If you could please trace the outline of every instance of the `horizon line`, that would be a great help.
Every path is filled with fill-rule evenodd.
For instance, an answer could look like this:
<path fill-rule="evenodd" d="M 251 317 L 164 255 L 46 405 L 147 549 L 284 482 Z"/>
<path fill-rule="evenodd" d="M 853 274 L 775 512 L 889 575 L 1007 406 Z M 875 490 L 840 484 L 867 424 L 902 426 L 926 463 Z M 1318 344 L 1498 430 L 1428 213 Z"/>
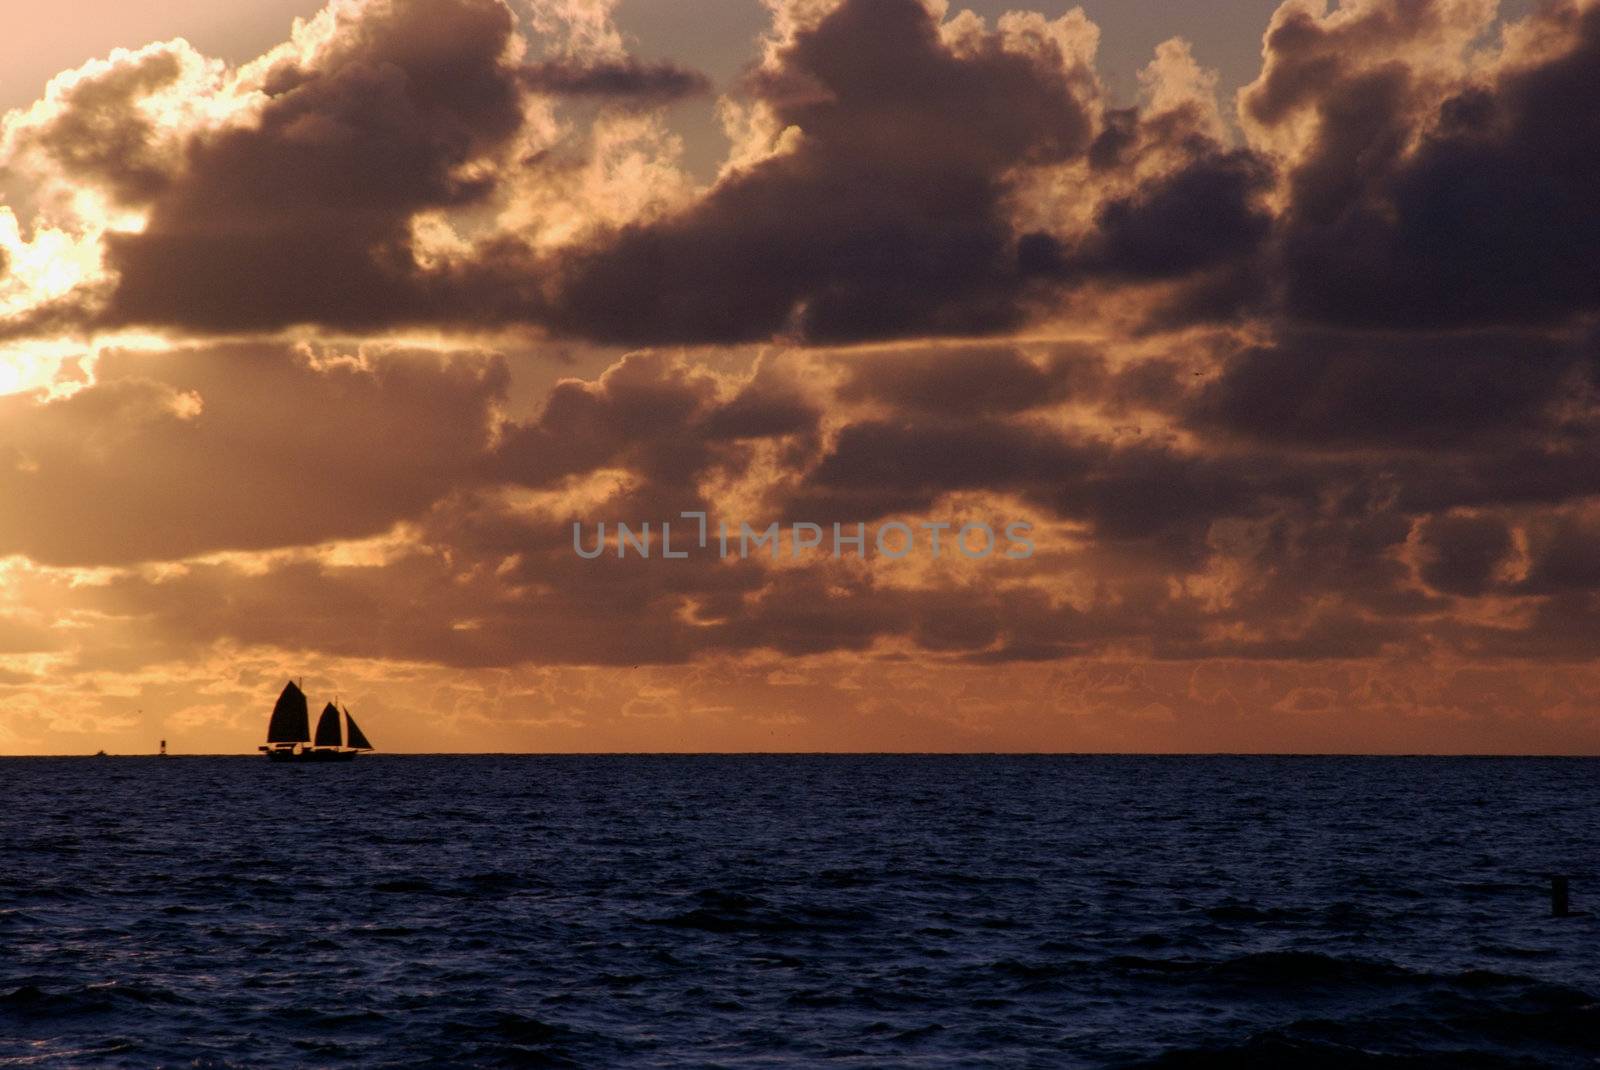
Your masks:
<path fill-rule="evenodd" d="M 605 751 L 366 751 L 365 758 L 455 757 L 942 757 L 1129 757 L 1152 758 L 1560 758 L 1585 759 L 1600 758 L 1600 752 L 1404 751 L 1174 751 L 972 750 L 776 750 L 770 751 L 756 750 L 617 750 Z M 52 753 L 0 753 L 0 759 L 98 758 L 261 758 L 258 751 L 202 752 Z"/>

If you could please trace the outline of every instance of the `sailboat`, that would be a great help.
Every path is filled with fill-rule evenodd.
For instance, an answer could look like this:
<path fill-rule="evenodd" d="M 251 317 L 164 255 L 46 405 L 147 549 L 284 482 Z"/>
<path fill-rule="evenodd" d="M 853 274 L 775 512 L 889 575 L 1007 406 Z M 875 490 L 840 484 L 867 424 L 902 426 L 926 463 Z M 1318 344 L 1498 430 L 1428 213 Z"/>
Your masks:
<path fill-rule="evenodd" d="M 347 762 L 353 760 L 357 753 L 374 748 L 348 711 L 329 701 L 320 714 L 314 739 L 311 735 L 307 699 L 300 687 L 292 679 L 280 694 L 269 721 L 266 744 L 258 748 L 271 762 Z M 344 732 L 341 738 L 341 712 L 344 720 Z"/>

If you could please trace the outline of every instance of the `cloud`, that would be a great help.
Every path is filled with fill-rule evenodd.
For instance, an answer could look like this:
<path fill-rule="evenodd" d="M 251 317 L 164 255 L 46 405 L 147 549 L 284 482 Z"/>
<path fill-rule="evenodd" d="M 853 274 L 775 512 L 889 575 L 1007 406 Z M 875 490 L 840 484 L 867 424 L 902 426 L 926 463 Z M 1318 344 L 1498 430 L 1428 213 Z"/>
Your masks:
<path fill-rule="evenodd" d="M 1066 350 L 1040 362 L 1017 347 L 1005 345 L 965 345 L 960 347 L 896 351 L 862 356 L 850 363 L 849 376 L 837 394 L 844 401 L 871 400 L 901 408 L 952 417 L 1012 413 L 1058 404 L 1076 394 L 1101 391 L 1107 373 L 1096 356 Z"/>
<path fill-rule="evenodd" d="M 1528 518 L 1524 527 L 1529 559 L 1525 576 L 1511 588 L 1519 592 L 1548 595 L 1570 595 L 1575 593 L 1600 591 L 1600 519 L 1591 508 L 1554 510 Z"/>
<path fill-rule="evenodd" d="M 773 115 L 777 129 L 794 128 L 784 149 L 726 177 L 686 210 L 649 224 L 632 225 L 563 258 L 548 321 L 556 330 L 623 343 L 738 342 L 788 333 L 818 341 L 926 334 L 987 334 L 1021 323 L 1023 285 L 1004 201 L 1011 170 L 1061 161 L 1085 151 L 1092 131 L 1079 68 L 1053 44 L 1034 53 L 1011 48 L 998 33 L 974 37 L 959 53 L 942 39 L 934 19 L 917 0 L 848 0 L 794 39 L 750 77 L 750 91 Z"/>
<path fill-rule="evenodd" d="M 1235 320 L 1266 305 L 1265 265 L 1275 221 L 1267 202 L 1277 178 L 1271 159 L 1249 148 L 1228 147 L 1214 103 L 1205 96 L 1210 85 L 1183 48 L 1176 59 L 1170 42 L 1146 74 L 1152 89 L 1148 107 L 1107 110 L 1088 155 L 1089 172 L 1070 187 L 1088 209 L 1085 225 L 1074 227 L 1057 220 L 1051 228 L 1026 232 L 1019 240 L 1019 258 L 1027 275 L 1114 298 L 1122 289 L 1136 294 L 1144 329 L 1164 330 L 1199 322 Z"/>
<path fill-rule="evenodd" d="M 704 74 L 667 62 L 645 63 L 631 56 L 619 59 L 582 63 L 566 60 L 548 60 L 524 66 L 519 73 L 521 83 L 533 91 L 561 95 L 635 99 L 653 103 L 662 103 L 711 92 L 711 82 Z"/>
<path fill-rule="evenodd" d="M 1290 203 L 1280 223 L 1286 304 L 1299 317 L 1340 325 L 1400 328 L 1559 323 L 1600 309 L 1600 270 L 1590 252 L 1600 237 L 1592 177 L 1600 167 L 1600 128 L 1586 109 L 1572 105 L 1600 93 L 1600 8 L 1565 2 L 1531 17 L 1543 37 L 1560 43 L 1530 56 L 1509 48 L 1490 72 L 1434 71 L 1399 45 L 1419 46 L 1442 35 L 1458 50 L 1482 24 L 1483 3 L 1372 5 L 1366 18 L 1347 21 L 1346 28 L 1370 24 L 1373 53 L 1399 53 L 1389 64 L 1326 46 L 1338 35 L 1303 14 L 1280 18 L 1269 38 L 1267 74 L 1243 97 L 1247 114 L 1268 125 L 1306 111 L 1316 132 L 1289 174 Z"/>
<path fill-rule="evenodd" d="M 1079 13 L 1053 21 L 1015 13 L 991 30 L 973 15 L 942 21 L 916 0 L 854 1 L 788 13 L 737 97 L 724 99 L 766 142 L 738 147 L 716 183 L 697 192 L 673 162 L 676 144 L 662 129 L 601 115 L 575 133 L 529 92 L 660 103 L 706 87 L 693 71 L 628 55 L 604 5 L 545 5 L 539 18 L 554 45 L 534 60 L 502 0 L 340 0 L 279 49 L 231 75 L 176 41 L 90 64 L 7 128 L 12 165 L 52 169 L 59 183 L 95 182 L 145 220 L 91 231 L 105 264 L 71 293 L 48 292 L 6 326 L 8 337 L 136 324 L 224 334 L 308 324 L 354 331 L 424 323 L 490 328 L 514 324 L 608 344 L 733 343 L 785 338 L 809 343 L 993 335 L 1083 312 L 1159 332 L 1198 322 L 1282 321 L 1354 329 L 1449 329 L 1561 324 L 1594 310 L 1596 213 L 1588 183 L 1600 139 L 1570 99 L 1585 99 L 1600 63 L 1600 16 L 1592 6 L 1558 5 L 1508 29 L 1498 53 L 1470 52 L 1493 16 L 1484 0 L 1348 4 L 1328 13 L 1286 3 L 1268 31 L 1263 75 L 1239 96 L 1247 146 L 1232 145 L 1215 104 L 1215 82 L 1180 40 L 1164 42 L 1143 74 L 1140 106 L 1111 109 L 1090 66 L 1097 32 Z"/>
<path fill-rule="evenodd" d="M 231 71 L 176 41 L 113 55 L 56 79 L 41 102 L 6 119 L 6 164 L 33 192 L 0 211 L 0 335 L 17 340 L 0 425 L 0 691 L 43 679 L 151 673 L 229 655 L 315 659 L 442 680 L 528 680 L 534 668 L 667 666 L 647 705 L 678 721 L 694 702 L 760 696 L 774 725 L 823 715 L 743 681 L 720 691 L 705 680 L 781 667 L 807 700 L 917 728 L 917 673 L 991 684 L 1012 672 L 1040 688 L 1027 709 L 1097 717 L 1114 707 L 1228 733 L 1241 724 L 1331 746 L 1328 709 L 1384 740 L 1415 743 L 1401 709 L 1511 724 L 1497 702 L 1570 717 L 1591 695 L 1574 663 L 1600 652 L 1600 532 L 1595 153 L 1600 8 L 1563 2 L 1503 25 L 1484 0 L 1284 4 L 1268 27 L 1262 76 L 1240 94 L 1236 130 L 1217 108 L 1216 81 L 1180 40 L 1160 45 L 1133 106 L 1112 106 L 1092 67 L 1097 32 L 1083 15 L 946 16 L 912 0 L 779 4 L 758 60 L 718 104 L 734 142 L 714 180 L 684 172 L 670 102 L 709 86 L 687 67 L 630 56 L 607 0 L 540 3 L 529 35 L 499 0 L 342 0 L 259 61 Z M 664 560 L 575 554 L 571 524 L 680 522 L 684 509 L 751 524 L 1027 520 L 1038 553 L 1014 562 L 865 554 Z M 584 724 L 584 703 L 626 705 L 613 676 L 582 695 L 556 688 L 485 710 L 536 709 L 541 723 Z M 1535 663 L 1569 662 L 1562 693 L 1539 693 Z M 947 723 L 1009 724 L 940 695 Z M 1460 666 L 1497 658 L 1524 677 L 1469 678 Z M 844 700 L 859 675 L 877 707 Z M 510 358 L 477 347 L 486 334 L 518 351 Z M 105 337 L 136 325 L 171 337 Z"/>
<path fill-rule="evenodd" d="M 1264 344 L 1248 346 L 1231 356 L 1196 401 L 1193 417 L 1199 425 L 1245 433 L 1265 439 L 1323 445 L 1404 447 L 1537 440 L 1553 431 L 1564 403 L 1580 395 L 1591 374 L 1590 340 L 1517 330 L 1387 332 L 1286 328 Z"/>
<path fill-rule="evenodd" d="M 1490 585 L 1497 570 L 1510 554 L 1512 547 L 1511 534 L 1504 522 L 1493 516 L 1437 515 L 1427 518 L 1420 530 L 1420 541 L 1425 557 L 1420 573 L 1422 579 L 1434 589 L 1451 594 L 1474 595 L 1483 593 Z"/>
<path fill-rule="evenodd" d="M 63 645 L 61 639 L 47 629 L 17 617 L 0 613 L 0 655 L 54 651 Z"/>
<path fill-rule="evenodd" d="M 611 467 L 627 467 L 676 493 L 696 496 L 693 478 L 711 462 L 710 445 L 695 433 L 695 425 L 714 405 L 718 383 L 714 376 L 650 354 L 633 354 L 607 370 L 597 381 L 563 380 L 552 389 L 537 420 L 507 430 L 497 454 L 501 472 L 508 478 L 532 487 L 546 486 L 563 477 Z"/>
<path fill-rule="evenodd" d="M 1067 269 L 1138 279 L 1156 279 L 1184 275 L 1253 254 L 1270 232 L 1271 219 L 1258 202 L 1270 185 L 1272 174 L 1260 159 L 1245 151 L 1212 152 L 1101 206 L 1096 216 L 1096 229 Z"/>
<path fill-rule="evenodd" d="M 71 176 L 74 181 L 102 184 L 120 204 L 147 204 L 167 186 L 182 162 L 170 129 L 171 112 L 177 108 L 174 90 L 192 90 L 208 73 L 203 59 L 182 41 L 152 45 L 134 52 L 119 49 L 110 60 L 91 64 L 52 81 L 43 100 L 28 111 L 7 116 L 3 150 L 10 167 L 42 175 L 52 170 Z"/>
<path fill-rule="evenodd" d="M 54 561 L 109 563 L 237 549 L 284 549 L 123 573 L 90 598 L 100 612 L 153 614 L 173 642 L 229 641 L 471 667 L 528 663 L 640 664 L 775 651 L 792 655 L 905 650 L 977 663 L 1091 657 L 1133 648 L 1159 658 L 1305 660 L 1372 657 L 1413 643 L 1483 643 L 1444 597 L 1547 596 L 1584 575 L 1555 516 L 1574 484 L 1494 478 L 1498 454 L 1423 450 L 1373 462 L 1364 446 L 1339 455 L 1268 444 L 1227 451 L 1104 421 L 1178 419 L 1206 388 L 1184 387 L 1180 368 L 1159 357 L 1116 367 L 1092 349 L 972 345 L 861 353 L 790 350 L 718 372 L 681 355 L 633 353 L 594 378 L 557 381 L 533 416 L 497 420 L 505 366 L 487 357 L 378 353 L 348 359 L 304 353 L 190 350 L 173 356 L 102 356 L 95 384 L 37 410 L 54 413 L 55 433 L 18 436 L 35 443 L 71 440 L 104 471 L 63 450 L 13 454 L 19 485 L 72 457 L 71 484 L 107 501 L 75 504 L 52 529 Z M 856 522 L 1026 519 L 1035 526 L 1036 557 L 988 565 L 1004 583 L 978 583 L 955 556 L 898 566 L 874 553 L 726 560 L 696 545 L 686 508 L 729 522 Z M 689 560 L 576 556 L 572 524 L 658 525 L 667 519 Z M 163 522 L 159 545 L 145 546 L 125 503 L 144 494 L 146 515 L 194 516 L 188 530 Z M 281 397 L 297 397 L 294 417 L 338 435 L 283 443 Z M 174 476 L 159 484 L 104 460 L 134 454 Z M 337 541 L 385 533 L 383 547 L 339 549 Z M 319 616 L 301 620 L 291 608 L 319 591 Z M 378 467 L 359 442 L 385 442 Z M 249 451 L 251 481 L 232 490 Z M 346 486 L 364 486 L 367 501 L 351 501 Z"/>
<path fill-rule="evenodd" d="M 313 322 L 356 327 L 450 315 L 415 260 L 410 228 L 413 215 L 428 209 L 461 208 L 484 202 L 495 186 L 488 164 L 520 128 L 523 113 L 516 66 L 510 60 L 513 16 L 500 0 L 346 0 L 329 8 L 296 44 L 268 55 L 247 73 L 262 101 L 249 120 L 198 133 L 186 144 L 184 172 L 155 196 L 142 231 L 107 236 L 106 260 L 118 279 L 101 319 L 108 324 L 162 325 L 227 332 Z"/>
<path fill-rule="evenodd" d="M 347 356 L 265 344 L 234 344 L 159 351 L 109 350 L 98 356 L 95 383 L 54 401 L 26 392 L 0 398 L 0 542 L 0 557 L 18 552 L 54 564 L 100 565 L 180 558 L 220 550 L 252 550 L 376 534 L 420 510 L 486 461 L 494 408 L 506 389 L 506 366 L 492 355 L 464 353 L 449 355 L 375 347 Z"/>
<path fill-rule="evenodd" d="M 1307 112 L 1315 112 L 1322 101 L 1345 80 L 1378 70 L 1402 66 L 1448 77 L 1460 74 L 1464 49 L 1487 28 L 1495 13 L 1496 0 L 1421 0 L 1403 5 L 1372 0 L 1348 0 L 1332 7 L 1292 1 L 1281 4 L 1272 18 L 1264 39 L 1263 68 L 1259 78 L 1239 92 L 1239 111 L 1254 139 L 1288 147 L 1323 132 L 1289 128 Z M 1395 119 L 1403 121 L 1409 116 L 1397 112 Z"/>

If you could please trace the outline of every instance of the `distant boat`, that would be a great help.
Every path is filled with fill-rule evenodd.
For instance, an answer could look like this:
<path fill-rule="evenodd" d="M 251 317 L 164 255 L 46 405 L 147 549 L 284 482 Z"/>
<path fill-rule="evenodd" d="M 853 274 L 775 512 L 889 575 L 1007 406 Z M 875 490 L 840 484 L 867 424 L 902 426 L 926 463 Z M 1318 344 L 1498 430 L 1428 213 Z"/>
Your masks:
<path fill-rule="evenodd" d="M 325 706 L 319 718 L 314 741 L 310 731 L 307 697 L 295 682 L 289 681 L 275 704 L 268 727 L 266 744 L 258 748 L 271 762 L 351 762 L 359 751 L 375 749 L 346 709 L 342 711 L 346 731 L 341 739 L 340 709 L 331 702 Z"/>
<path fill-rule="evenodd" d="M 103 758 L 108 757 L 107 751 L 101 750 L 97 751 L 94 757 L 99 758 Z"/>

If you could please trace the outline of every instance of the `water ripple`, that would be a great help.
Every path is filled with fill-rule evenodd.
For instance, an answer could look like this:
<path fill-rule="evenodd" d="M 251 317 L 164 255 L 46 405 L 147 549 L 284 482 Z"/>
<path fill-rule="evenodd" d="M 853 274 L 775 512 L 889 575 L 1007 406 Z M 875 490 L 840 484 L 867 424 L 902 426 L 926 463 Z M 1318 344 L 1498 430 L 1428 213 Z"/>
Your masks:
<path fill-rule="evenodd" d="M 1600 907 L 1600 766 L 1588 760 L 992 757 L 367 757 L 347 767 L 273 767 L 254 759 L 0 759 L 0 1067 L 598 1066 L 1079 1067 L 1578 1067 L 1600 1060 L 1600 921 L 1547 917 L 1546 874 L 1575 873 L 1574 905 Z"/>

